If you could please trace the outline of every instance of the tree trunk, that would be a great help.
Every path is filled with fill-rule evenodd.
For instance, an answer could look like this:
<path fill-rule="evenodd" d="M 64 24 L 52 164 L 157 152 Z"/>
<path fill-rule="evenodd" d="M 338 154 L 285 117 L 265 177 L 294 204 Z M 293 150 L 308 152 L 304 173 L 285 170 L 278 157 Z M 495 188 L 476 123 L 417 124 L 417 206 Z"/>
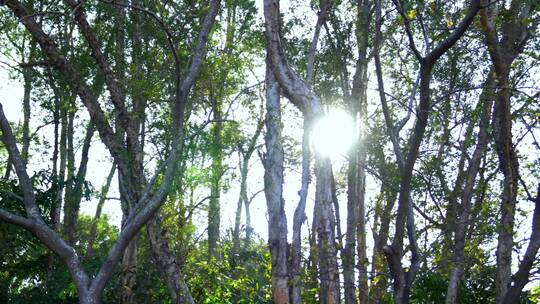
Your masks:
<path fill-rule="evenodd" d="M 518 303 L 520 299 L 523 289 L 529 281 L 530 272 L 536 259 L 540 246 L 540 184 L 538 184 L 536 198 L 529 197 L 529 200 L 534 202 L 535 204 L 532 223 L 532 230 L 528 245 L 524 256 L 519 265 L 518 271 L 513 275 L 513 285 L 508 290 L 503 299 L 502 303 L 509 304 Z"/>
<path fill-rule="evenodd" d="M 370 294 L 368 303 L 377 304 L 382 301 L 388 287 L 388 279 L 385 273 L 387 273 L 387 265 L 385 262 L 384 247 L 389 238 L 390 224 L 392 220 L 392 212 L 397 196 L 397 192 L 392 189 L 390 189 L 383 184 L 381 187 L 382 200 L 384 205 L 380 207 L 379 214 L 380 223 L 379 228 L 374 239 L 374 245 L 372 261 L 372 268 L 373 278 L 371 282 Z"/>
<path fill-rule="evenodd" d="M 495 145 L 499 161 L 499 168 L 504 175 L 503 190 L 501 197 L 501 225 L 499 229 L 497 252 L 497 262 L 496 285 L 497 303 L 502 303 L 503 298 L 511 285 L 511 270 L 515 216 L 515 211 L 517 198 L 518 180 L 519 175 L 517 157 L 512 142 L 512 120 L 510 108 L 510 92 L 508 78 L 508 72 L 502 75 L 498 75 L 498 84 L 500 88 L 498 94 L 495 104 L 493 116 L 493 132 L 495 139 Z"/>
<path fill-rule="evenodd" d="M 329 159 L 315 153 L 315 160 L 316 188 L 315 208 L 319 210 L 318 214 L 318 218 L 315 218 L 318 243 L 319 276 L 320 282 L 319 299 L 321 303 L 330 304 L 335 304 L 340 303 L 339 280 L 339 271 L 337 261 L 337 257 L 335 229 L 335 220 L 333 210 L 332 180 L 332 172 L 331 163 Z"/>
<path fill-rule="evenodd" d="M 208 250 L 209 258 L 218 258 L 218 253 L 217 249 L 220 236 L 220 205 L 221 183 L 221 177 L 223 172 L 222 131 L 223 128 L 221 102 L 214 98 L 212 102 L 213 119 L 214 121 L 211 132 L 212 140 L 210 151 L 211 159 L 212 157 L 211 174 L 211 190 L 208 213 Z"/>
<path fill-rule="evenodd" d="M 416 47 L 410 27 L 411 25 L 400 1 L 393 0 L 398 12 L 404 20 L 410 47 L 420 64 L 419 104 L 416 113 L 416 119 L 408 141 L 408 149 L 402 165 L 400 165 L 400 184 L 394 238 L 392 244 L 384 248 L 390 271 L 394 281 L 394 299 L 397 304 L 408 304 L 410 293 L 419 265 L 419 252 L 416 241 L 416 233 L 414 225 L 413 203 L 411 193 L 411 185 L 414 166 L 419 155 L 419 149 L 423 140 L 431 109 L 431 92 L 430 85 L 433 67 L 441 56 L 449 50 L 468 29 L 480 7 L 479 0 L 471 0 L 467 13 L 462 20 L 449 36 L 432 49 L 427 55 L 422 56 Z M 404 239 L 407 231 L 411 253 L 410 266 L 406 270 L 402 264 Z M 380 62 L 378 62 L 378 45 L 380 38 L 379 32 L 381 19 L 380 4 L 379 0 L 377 7 L 376 64 L 380 70 Z M 387 124 L 391 126 L 388 131 L 393 136 L 394 128 L 387 118 Z M 385 98 L 384 91 L 380 91 L 381 99 Z M 389 113 L 384 113 L 386 119 Z"/>
<path fill-rule="evenodd" d="M 349 160 L 347 180 L 348 189 L 347 194 L 347 220 L 345 245 L 343 250 L 342 257 L 345 298 L 345 303 L 357 303 L 355 279 L 355 253 L 359 213 L 358 178 L 358 160 L 357 149 L 358 145 L 355 144 L 349 155 Z"/>
<path fill-rule="evenodd" d="M 367 244 L 366 239 L 367 235 L 366 224 L 365 197 L 365 179 L 366 177 L 364 168 L 362 167 L 358 169 L 357 189 L 358 201 L 356 235 L 357 233 L 357 248 L 358 264 L 357 268 L 359 272 L 358 279 L 358 299 L 360 303 L 366 303 L 368 298 L 369 289 L 368 288 L 368 265 L 369 263 L 367 255 Z M 366 153 L 364 148 L 361 148 L 359 155 L 360 163 L 365 163 L 366 157 Z"/>
<path fill-rule="evenodd" d="M 335 221 L 333 211 L 331 163 L 328 158 L 316 154 L 315 161 L 315 172 L 317 177 L 315 206 L 318 216 L 314 219 L 316 226 L 318 240 L 320 285 L 319 300 L 323 303 L 338 303 L 340 298 L 339 291 L 339 278 L 335 240 Z M 264 0 L 265 32 L 268 58 L 267 63 L 267 74 L 272 73 L 282 89 L 286 97 L 303 112 L 304 116 L 310 119 L 315 119 L 323 114 L 322 105 L 319 98 L 313 91 L 289 66 L 280 41 L 279 16 L 279 1 L 273 0 Z"/>
<path fill-rule="evenodd" d="M 25 68 L 23 71 L 24 86 L 23 103 L 23 125 L 22 144 L 21 157 L 26 164 L 28 162 L 30 142 L 30 128 L 31 104 L 31 95 L 33 76 L 32 77 L 33 70 L 30 68 Z M 31 53 L 35 47 L 30 47 L 30 51 Z M 35 46 L 35 42 L 31 44 Z M 29 56 L 29 60 L 33 57 Z"/>
<path fill-rule="evenodd" d="M 81 200 L 82 200 L 84 184 L 87 169 L 88 155 L 94 131 L 93 123 L 89 123 L 84 140 L 81 155 L 81 159 L 77 174 L 72 177 L 72 181 L 68 185 L 65 196 L 64 217 L 64 232 L 69 244 L 73 245 L 76 241 L 76 232 Z"/>
<path fill-rule="evenodd" d="M 161 228 L 159 214 L 156 214 L 149 222 L 147 225 L 147 234 L 151 244 L 153 256 L 158 266 L 158 268 L 164 277 L 173 304 L 195 304 L 188 287 L 184 280 L 184 277 L 180 270 L 180 266 L 177 261 L 166 240 L 165 232 Z"/>
<path fill-rule="evenodd" d="M 97 298 L 95 292 L 93 293 L 88 292 L 81 295 L 79 295 L 79 303 L 82 304 L 101 304 L 101 301 L 98 296 Z"/>
<path fill-rule="evenodd" d="M 305 211 L 306 203 L 311 175 L 310 165 L 311 161 L 311 155 L 309 139 L 310 131 L 310 125 L 308 119 L 304 118 L 302 145 L 302 167 L 301 188 L 299 192 L 300 199 L 295 211 L 293 221 L 293 230 L 291 254 L 291 264 L 289 272 L 291 280 L 290 281 L 290 296 L 292 304 L 297 304 L 301 303 L 301 263 L 302 253 L 301 246 L 302 242 L 301 237 L 301 229 L 302 225 L 306 219 Z"/>
<path fill-rule="evenodd" d="M 246 235 L 244 245 L 247 249 L 247 246 L 251 244 L 252 239 L 253 229 L 251 222 L 251 216 L 250 207 L 251 201 L 249 200 L 245 200 L 245 205 L 244 203 L 246 215 Z"/>
<path fill-rule="evenodd" d="M 485 34 L 486 44 L 497 78 L 497 90 L 492 121 L 495 146 L 499 161 L 499 170 L 504 174 L 503 189 L 501 196 L 501 223 L 499 230 L 497 250 L 496 292 L 496 303 L 502 303 L 505 296 L 511 286 L 512 278 L 511 268 L 516 205 L 518 188 L 519 170 L 518 156 L 512 141 L 512 125 L 510 75 L 512 64 L 519 54 L 522 53 L 530 37 L 528 25 L 521 21 L 527 18 L 531 10 L 531 3 L 519 0 L 513 0 L 508 8 L 502 5 L 494 8 L 490 1 L 482 0 L 482 4 L 487 6 L 482 10 L 481 19 L 482 28 Z M 501 38 L 499 34 L 494 20 L 498 15 L 511 16 L 515 18 L 507 17 L 501 18 Z M 502 12 L 498 13 L 499 8 Z"/>
<path fill-rule="evenodd" d="M 353 85 L 351 98 L 351 102 L 357 103 L 350 106 L 356 120 L 357 143 L 353 146 L 353 153 L 352 158 L 355 162 L 356 169 L 351 172 L 357 175 L 353 178 L 353 186 L 355 189 L 353 193 L 357 197 L 352 201 L 357 203 L 355 212 L 356 226 L 351 232 L 356 234 L 357 243 L 358 295 L 358 301 L 361 303 L 366 303 L 368 298 L 368 264 L 366 239 L 367 235 L 366 227 L 365 194 L 365 182 L 366 178 L 365 165 L 367 157 L 366 148 L 367 136 L 361 124 L 366 124 L 367 112 L 367 94 L 368 76 L 367 69 L 369 61 L 368 55 L 369 37 L 372 16 L 371 11 L 372 4 L 367 0 L 362 0 L 357 3 L 358 7 L 357 22 L 358 57 L 356 71 L 353 80 Z"/>
<path fill-rule="evenodd" d="M 282 196 L 283 188 L 283 168 L 284 156 L 282 144 L 281 129 L 280 88 L 267 62 L 266 75 L 266 134 L 265 138 L 266 152 L 266 156 L 263 161 L 265 170 L 264 179 L 266 201 L 269 219 L 268 228 L 268 242 L 271 255 L 271 270 L 272 298 L 274 303 L 279 304 L 285 304 L 289 303 L 289 296 L 287 242 L 287 222 L 284 207 L 284 201 Z"/>
<path fill-rule="evenodd" d="M 247 193 L 247 170 L 248 164 L 246 161 L 245 157 L 241 151 L 240 154 L 240 159 L 241 157 L 240 166 L 240 191 L 237 203 L 237 206 L 235 214 L 235 221 L 233 233 L 233 248 L 234 254 L 238 254 L 240 247 L 240 229 L 242 209 L 246 201 Z"/>

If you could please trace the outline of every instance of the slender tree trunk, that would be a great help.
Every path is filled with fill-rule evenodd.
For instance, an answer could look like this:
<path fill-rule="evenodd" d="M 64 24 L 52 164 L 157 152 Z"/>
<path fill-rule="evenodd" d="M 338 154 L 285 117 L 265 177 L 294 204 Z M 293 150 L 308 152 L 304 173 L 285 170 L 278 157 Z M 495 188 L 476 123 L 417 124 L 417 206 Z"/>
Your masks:
<path fill-rule="evenodd" d="M 315 160 L 316 187 L 315 208 L 319 209 L 318 218 L 315 218 L 318 243 L 318 252 L 320 288 L 319 295 L 321 303 L 330 304 L 335 304 L 340 303 L 339 280 L 339 271 L 337 261 L 337 257 L 335 229 L 335 220 L 333 210 L 332 179 L 332 172 L 331 163 L 329 159 L 315 153 Z"/>
<path fill-rule="evenodd" d="M 419 155 L 419 149 L 423 140 L 431 109 L 431 91 L 430 87 L 433 69 L 439 58 L 453 46 L 469 27 L 480 7 L 479 0 L 471 0 L 466 15 L 447 38 L 440 42 L 424 56 L 420 53 L 415 44 L 411 29 L 411 25 L 400 0 L 393 0 L 395 6 L 404 21 L 405 30 L 408 37 L 410 48 L 420 64 L 419 104 L 416 113 L 416 119 L 411 133 L 408 140 L 408 150 L 400 169 L 400 184 L 394 238 L 392 244 L 384 248 L 390 272 L 394 280 L 394 299 L 397 304 L 405 304 L 409 303 L 410 292 L 419 267 L 419 250 L 417 244 L 413 210 L 412 189 L 411 185 L 414 166 Z M 381 16 L 380 1 L 377 2 L 376 59 L 377 70 L 380 70 L 380 63 L 378 57 L 380 38 L 380 28 Z M 407 234 L 411 255 L 409 268 L 405 269 L 402 263 L 404 239 Z M 392 137 L 395 130 L 388 117 L 389 113 L 385 109 L 385 119 L 390 127 L 388 131 Z M 380 91 L 381 100 L 385 98 L 384 91 Z M 380 78 L 380 71 L 377 76 Z"/>
<path fill-rule="evenodd" d="M 368 78 L 367 69 L 369 61 L 368 55 L 369 37 L 372 15 L 371 10 L 372 4 L 367 0 L 359 0 L 357 4 L 358 8 L 357 21 L 357 38 L 359 47 L 357 65 L 355 75 L 353 81 L 352 96 L 352 102 L 356 102 L 358 105 L 351 105 L 356 121 L 357 143 L 353 146 L 355 166 L 357 167 L 355 171 L 356 175 L 353 182 L 355 189 L 354 193 L 356 196 L 357 207 L 355 217 L 357 221 L 355 230 L 357 239 L 358 277 L 358 301 L 361 303 L 366 303 L 368 298 L 368 264 L 366 237 L 367 237 L 366 224 L 365 197 L 365 183 L 366 179 L 365 166 L 367 156 L 366 149 L 367 135 L 361 125 L 366 123 L 367 115 L 367 90 Z"/>
<path fill-rule="evenodd" d="M 311 155 L 309 138 L 310 132 L 310 125 L 308 119 L 304 118 L 302 145 L 302 167 L 301 188 L 299 192 L 300 199 L 295 211 L 293 221 L 293 230 L 291 254 L 291 264 L 289 272 L 291 277 L 290 284 L 291 286 L 290 291 L 291 303 L 296 304 L 301 303 L 301 264 L 302 252 L 301 247 L 302 243 L 301 236 L 301 229 L 302 225 L 306 219 L 305 211 L 307 198 L 311 176 L 311 171 L 310 167 L 311 159 Z"/>
<path fill-rule="evenodd" d="M 289 303 L 289 295 L 287 243 L 287 222 L 284 209 L 283 190 L 283 168 L 284 156 L 282 144 L 281 129 L 280 88 L 267 62 L 266 75 L 266 134 L 265 138 L 266 150 L 266 156 L 264 160 L 265 175 L 264 173 L 265 194 L 269 218 L 268 229 L 268 242 L 271 255 L 271 270 L 272 298 L 274 303 L 279 304 L 285 304 Z"/>
<path fill-rule="evenodd" d="M 372 261 L 372 267 L 373 279 L 371 280 L 370 293 L 368 303 L 377 304 L 382 301 L 388 287 L 388 279 L 385 273 L 387 273 L 387 265 L 385 261 L 384 248 L 388 241 L 391 221 L 393 220 L 392 212 L 397 196 L 397 192 L 389 188 L 383 184 L 380 191 L 383 197 L 383 206 L 381 206 L 379 215 L 380 223 L 379 228 L 374 239 L 374 245 Z"/>
<path fill-rule="evenodd" d="M 307 269 L 309 274 L 310 281 L 307 287 L 305 288 L 313 290 L 319 290 L 320 288 L 318 277 L 318 273 L 319 255 L 317 248 L 317 222 L 316 220 L 319 216 L 319 208 L 313 208 L 313 214 L 311 222 L 311 229 L 308 230 L 309 234 L 309 252 Z M 317 300 L 314 297 L 312 300 L 313 301 Z"/>
<path fill-rule="evenodd" d="M 503 187 L 503 191 L 501 197 L 501 225 L 499 229 L 497 252 L 497 262 L 496 285 L 497 303 L 501 303 L 511 284 L 511 269 L 513 245 L 513 239 L 515 220 L 515 210 L 516 206 L 519 174 L 517 157 L 512 142 L 512 120 L 510 106 L 510 92 L 508 78 L 508 72 L 502 75 L 498 74 L 498 84 L 500 88 L 498 94 L 494 109 L 493 120 L 493 126 L 495 141 L 495 145 L 499 161 L 499 167 L 504 176 Z"/>
<path fill-rule="evenodd" d="M 59 220 L 59 215 L 56 214 L 56 210 L 59 208 L 58 205 L 59 201 L 61 204 L 61 196 L 58 195 L 58 188 L 60 188 L 60 183 L 58 180 L 58 168 L 59 146 L 59 140 L 60 118 L 58 106 L 58 97 L 54 94 L 53 110 L 52 108 L 54 129 L 53 154 L 51 159 L 52 163 L 52 187 L 56 192 L 55 198 L 53 201 L 51 209 L 51 222 L 54 230 L 56 231 L 60 228 L 58 224 Z M 46 282 L 48 283 L 52 278 L 53 273 L 54 269 L 55 258 L 53 253 L 49 253 L 47 260 L 47 277 Z M 50 77 L 50 71 L 47 71 L 49 75 Z M 60 201 L 58 200 L 60 197 Z"/>
<path fill-rule="evenodd" d="M 357 241 L 357 250 L 358 264 L 357 268 L 359 272 L 358 279 L 358 299 L 360 303 L 366 303 L 368 298 L 369 289 L 368 288 L 368 265 L 369 263 L 367 255 L 367 243 L 366 239 L 367 235 L 366 224 L 365 197 L 365 179 L 366 177 L 364 168 L 362 167 L 358 169 L 357 189 L 358 201 L 357 229 L 356 227 Z M 366 153 L 364 148 L 360 148 L 359 157 L 361 163 L 365 163 L 366 157 Z"/>
<path fill-rule="evenodd" d="M 355 144 L 349 155 L 349 162 L 347 176 L 347 220 L 345 245 L 342 254 L 343 273 L 344 283 L 344 297 L 345 303 L 357 303 L 355 279 L 355 253 L 359 210 L 358 197 L 358 184 L 357 145 Z"/>
<path fill-rule="evenodd" d="M 326 21 L 329 12 L 333 4 L 333 0 L 319 0 L 319 11 L 317 15 L 317 20 L 311 42 L 307 57 L 307 66 L 306 81 L 308 84 L 312 84 L 314 77 L 314 68 L 315 64 L 316 54 L 320 33 L 321 28 Z"/>
<path fill-rule="evenodd" d="M 535 199 L 529 197 L 529 200 L 533 201 L 535 204 L 533 215 L 531 236 L 525 253 L 519 265 L 518 271 L 513 276 L 513 283 L 504 296 L 502 303 L 509 304 L 518 303 L 520 299 L 523 289 L 529 281 L 530 272 L 536 259 L 540 246 L 540 182 L 537 188 L 537 194 Z"/>
<path fill-rule="evenodd" d="M 212 107 L 214 123 L 212 127 L 212 141 L 210 151 L 212 160 L 211 171 L 211 190 L 208 214 L 208 250 L 209 258 L 218 258 L 218 253 L 217 248 L 220 237 L 220 206 L 221 184 L 221 177 L 223 172 L 222 131 L 223 127 L 222 118 L 222 106 L 220 101 L 214 99 L 212 102 Z"/>
<path fill-rule="evenodd" d="M 85 177 L 86 177 L 87 165 L 89 159 L 88 155 L 94 131 L 94 126 L 89 122 L 84 140 L 81 155 L 81 159 L 77 174 L 72 177 L 72 181 L 69 188 L 66 191 L 64 211 L 64 232 L 69 244 L 73 245 L 76 240 L 76 232 L 81 200 L 82 200 Z"/>
<path fill-rule="evenodd" d="M 246 248 L 250 245 L 252 240 L 253 228 L 251 222 L 251 213 L 250 209 L 251 201 L 246 199 L 244 200 L 245 204 L 244 204 L 246 215 L 246 235 L 244 245 Z"/>
<path fill-rule="evenodd" d="M 22 141 L 22 145 L 21 156 L 26 164 L 28 162 L 30 142 L 30 129 L 31 105 L 31 97 L 32 83 L 33 79 L 32 74 L 33 72 L 31 68 L 25 68 L 23 71 L 24 86 L 23 101 L 23 120 Z M 30 51 L 34 50 L 31 46 Z M 31 58 L 31 56 L 28 57 Z"/>
<path fill-rule="evenodd" d="M 152 248 L 153 256 L 157 263 L 159 271 L 163 274 L 173 304 L 182 304 L 184 303 L 191 304 L 195 303 L 192 297 L 183 275 L 180 270 L 180 266 L 174 254 L 170 248 L 165 238 L 164 232 L 161 228 L 159 214 L 152 217 L 147 226 L 147 232 Z"/>
<path fill-rule="evenodd" d="M 247 169 L 248 164 L 246 161 L 245 157 L 242 152 L 239 152 L 241 158 L 240 163 L 240 191 L 237 203 L 237 206 L 235 214 L 235 221 L 233 233 L 233 250 L 236 255 L 240 251 L 240 229 L 242 209 L 244 205 L 247 194 Z"/>
<path fill-rule="evenodd" d="M 499 161 L 499 169 L 504 175 L 501 198 L 501 220 L 499 230 L 497 251 L 496 292 L 496 303 L 502 303 L 512 283 L 511 270 L 515 216 L 518 186 L 519 170 L 518 156 L 513 145 L 512 132 L 512 125 L 510 75 L 512 64 L 519 54 L 522 53 L 530 37 L 528 25 L 522 22 L 523 18 L 527 18 L 531 10 L 531 3 L 519 0 L 512 0 L 508 8 L 496 5 L 491 5 L 490 1 L 482 0 L 482 5 L 487 6 L 482 11 L 480 20 L 485 34 L 487 48 L 497 77 L 496 82 L 497 89 L 492 121 L 495 146 Z M 500 36 L 495 22 L 495 18 L 502 15 L 513 17 L 501 18 Z"/>

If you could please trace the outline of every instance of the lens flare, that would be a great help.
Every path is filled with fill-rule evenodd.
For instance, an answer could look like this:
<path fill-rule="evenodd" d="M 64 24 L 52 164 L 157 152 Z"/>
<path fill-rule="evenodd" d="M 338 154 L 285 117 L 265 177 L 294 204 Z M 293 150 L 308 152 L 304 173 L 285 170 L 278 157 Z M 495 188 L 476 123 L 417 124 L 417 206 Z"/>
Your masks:
<path fill-rule="evenodd" d="M 331 109 L 315 122 L 312 130 L 311 137 L 312 146 L 314 150 L 324 156 L 332 158 L 338 157 L 347 153 L 356 138 L 356 132 L 352 117 L 342 109 Z"/>

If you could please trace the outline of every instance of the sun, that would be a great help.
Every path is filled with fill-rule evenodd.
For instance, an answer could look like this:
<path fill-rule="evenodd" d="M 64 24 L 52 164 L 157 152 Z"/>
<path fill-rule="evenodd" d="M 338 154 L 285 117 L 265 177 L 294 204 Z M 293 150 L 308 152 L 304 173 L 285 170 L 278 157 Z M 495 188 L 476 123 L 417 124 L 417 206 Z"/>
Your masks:
<path fill-rule="evenodd" d="M 314 150 L 323 156 L 334 158 L 339 157 L 347 153 L 351 147 L 356 137 L 357 131 L 356 133 L 355 125 L 351 116 L 343 110 L 338 108 L 334 108 L 328 110 L 325 114 L 316 121 L 312 129 L 311 138 L 312 146 Z"/>

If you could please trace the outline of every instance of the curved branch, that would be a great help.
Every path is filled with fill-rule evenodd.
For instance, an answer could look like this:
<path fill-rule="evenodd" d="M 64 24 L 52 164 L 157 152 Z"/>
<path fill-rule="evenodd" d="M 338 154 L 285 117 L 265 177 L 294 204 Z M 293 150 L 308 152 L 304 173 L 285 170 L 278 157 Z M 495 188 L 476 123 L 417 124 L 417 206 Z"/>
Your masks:
<path fill-rule="evenodd" d="M 281 42 L 279 26 L 279 1 L 275 0 L 264 0 L 265 33 L 267 44 L 267 50 L 271 68 L 284 93 L 291 101 L 297 107 L 307 116 L 311 118 L 320 115 L 323 111 L 319 97 L 315 95 L 311 87 L 304 82 L 289 66 Z"/>

